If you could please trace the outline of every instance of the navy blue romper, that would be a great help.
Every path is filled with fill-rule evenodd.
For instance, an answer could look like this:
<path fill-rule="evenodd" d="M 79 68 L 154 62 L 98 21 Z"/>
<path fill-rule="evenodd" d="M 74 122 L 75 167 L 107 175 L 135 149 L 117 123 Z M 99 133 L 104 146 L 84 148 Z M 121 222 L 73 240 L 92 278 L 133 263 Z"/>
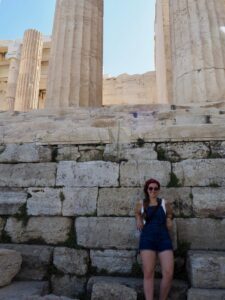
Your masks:
<path fill-rule="evenodd" d="M 139 244 L 139 250 L 152 250 L 158 252 L 164 251 L 167 250 L 173 250 L 172 242 L 166 225 L 166 215 L 162 205 L 162 200 L 158 198 L 159 203 L 159 207 L 158 207 L 156 212 L 154 214 L 153 211 L 157 208 L 154 206 L 149 206 L 147 209 L 147 214 L 149 221 L 146 221 L 146 222 L 141 232 Z M 154 215 L 151 217 L 152 213 Z"/>

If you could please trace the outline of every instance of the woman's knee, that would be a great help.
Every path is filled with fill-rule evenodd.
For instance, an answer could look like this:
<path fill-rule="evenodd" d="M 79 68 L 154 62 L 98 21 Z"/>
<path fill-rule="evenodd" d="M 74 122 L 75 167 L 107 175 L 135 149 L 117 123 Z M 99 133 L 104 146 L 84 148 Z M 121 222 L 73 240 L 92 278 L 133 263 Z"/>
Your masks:
<path fill-rule="evenodd" d="M 167 269 L 168 270 L 163 270 L 162 275 L 165 280 L 170 281 L 173 279 L 173 270 Z"/>
<path fill-rule="evenodd" d="M 144 270 L 144 279 L 153 279 L 154 277 L 154 270 Z"/>

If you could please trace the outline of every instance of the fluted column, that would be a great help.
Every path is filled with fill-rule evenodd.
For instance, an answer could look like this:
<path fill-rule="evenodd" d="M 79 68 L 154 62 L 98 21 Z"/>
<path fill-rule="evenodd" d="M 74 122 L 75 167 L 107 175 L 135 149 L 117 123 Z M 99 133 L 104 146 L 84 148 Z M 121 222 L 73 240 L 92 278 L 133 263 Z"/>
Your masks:
<path fill-rule="evenodd" d="M 169 6 L 169 0 L 156 0 L 156 7 L 155 30 L 155 60 L 156 72 L 157 94 L 157 103 L 166 103 L 164 104 L 172 103 L 172 63 L 171 50 L 170 29 Z"/>
<path fill-rule="evenodd" d="M 27 30 L 24 34 L 19 72 L 16 92 L 15 109 L 17 111 L 27 111 L 38 108 L 39 84 L 40 80 L 41 68 L 41 63 L 43 44 L 41 33 L 35 30 Z"/>
<path fill-rule="evenodd" d="M 225 38 L 224 34 L 219 28 L 225 24 L 225 0 L 170 0 L 170 16 L 171 26 L 172 48 L 173 80 L 173 84 L 174 100 L 176 104 L 203 103 L 225 100 Z"/>
<path fill-rule="evenodd" d="M 51 108 L 62 108 L 84 106 L 98 106 L 102 105 L 102 77 L 103 55 L 103 0 L 57 0 L 56 7 L 53 30 L 52 43 L 49 66 L 46 102 L 46 107 Z"/>
<path fill-rule="evenodd" d="M 16 95 L 16 91 L 17 83 L 19 72 L 20 59 L 21 43 L 17 41 L 14 41 L 13 43 L 9 45 L 7 54 L 6 55 L 6 60 L 7 58 L 10 62 L 8 76 L 7 89 L 6 98 L 8 105 L 9 110 L 12 111 L 14 110 L 15 99 Z"/>

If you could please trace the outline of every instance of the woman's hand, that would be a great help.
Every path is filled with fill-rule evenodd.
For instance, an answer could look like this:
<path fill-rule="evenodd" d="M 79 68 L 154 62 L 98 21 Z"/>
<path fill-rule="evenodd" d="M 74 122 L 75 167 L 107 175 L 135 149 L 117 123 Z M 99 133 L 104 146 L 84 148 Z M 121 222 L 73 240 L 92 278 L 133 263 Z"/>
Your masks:
<path fill-rule="evenodd" d="M 143 223 L 143 219 L 140 217 L 139 216 L 136 220 L 136 225 L 138 230 L 141 231 L 143 228 L 144 224 Z"/>

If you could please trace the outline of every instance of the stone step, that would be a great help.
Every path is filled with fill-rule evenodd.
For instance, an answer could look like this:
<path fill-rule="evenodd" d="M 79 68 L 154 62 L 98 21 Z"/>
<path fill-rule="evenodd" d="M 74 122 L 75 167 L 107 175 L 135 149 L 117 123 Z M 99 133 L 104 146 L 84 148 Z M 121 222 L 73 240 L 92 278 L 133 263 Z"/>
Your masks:
<path fill-rule="evenodd" d="M 188 254 L 187 266 L 189 278 L 190 278 L 191 286 L 195 288 L 210 289 L 225 289 L 225 252 L 219 251 L 189 251 Z"/>
<path fill-rule="evenodd" d="M 138 297 L 138 299 L 144 299 L 143 290 L 143 278 L 121 277 L 99 276 L 94 276 L 89 279 L 87 286 L 87 294 L 90 296 L 92 292 L 94 285 L 101 286 L 99 283 L 102 283 L 110 285 L 110 284 L 121 285 L 132 289 L 137 293 Z M 187 296 L 188 287 L 188 283 L 184 281 L 178 280 L 173 280 L 173 282 L 170 294 L 168 300 L 185 300 Z M 159 290 L 160 280 L 156 278 L 155 283 L 155 297 L 159 297 Z M 96 289 L 95 287 L 95 291 L 96 293 Z"/>
<path fill-rule="evenodd" d="M 204 289 L 192 288 L 188 290 L 188 300 L 224 300 L 225 298 L 225 289 Z"/>
<path fill-rule="evenodd" d="M 4 287 L 0 289 L 0 299 L 3 300 L 24 300 L 31 299 L 27 297 L 36 296 L 40 296 L 45 295 L 48 293 L 49 285 L 48 287 L 48 282 L 44 281 L 38 281 L 40 282 L 34 281 L 27 281 L 21 282 L 23 281 L 19 282 L 14 282 L 8 286 Z"/>

